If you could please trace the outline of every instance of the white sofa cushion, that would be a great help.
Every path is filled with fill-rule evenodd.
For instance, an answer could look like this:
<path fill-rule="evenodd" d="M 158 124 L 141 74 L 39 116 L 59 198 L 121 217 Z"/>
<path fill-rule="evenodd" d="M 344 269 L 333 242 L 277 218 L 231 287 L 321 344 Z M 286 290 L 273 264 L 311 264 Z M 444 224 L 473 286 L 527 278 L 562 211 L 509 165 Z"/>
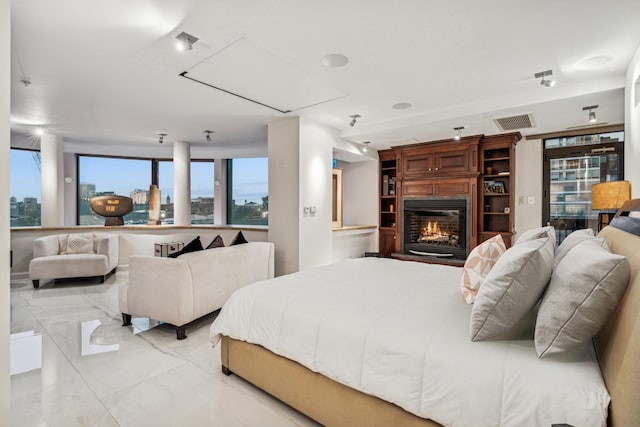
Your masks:
<path fill-rule="evenodd" d="M 80 234 L 69 234 L 67 240 L 66 250 L 61 253 L 66 254 L 90 254 L 95 253 L 94 248 L 93 233 L 82 233 Z"/>

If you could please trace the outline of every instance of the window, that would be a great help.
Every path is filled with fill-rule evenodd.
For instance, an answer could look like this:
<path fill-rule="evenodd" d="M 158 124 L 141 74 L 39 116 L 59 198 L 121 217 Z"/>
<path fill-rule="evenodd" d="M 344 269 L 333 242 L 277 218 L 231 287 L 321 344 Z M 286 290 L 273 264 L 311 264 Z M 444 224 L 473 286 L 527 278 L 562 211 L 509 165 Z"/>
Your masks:
<path fill-rule="evenodd" d="M 617 132 L 544 139 L 544 189 L 543 222 L 555 226 L 558 244 L 571 232 L 578 229 L 589 228 L 597 230 L 597 220 L 598 212 L 591 209 L 591 186 L 601 182 L 624 180 L 623 163 L 624 132 Z"/>
<path fill-rule="evenodd" d="M 158 184 L 161 195 L 161 212 L 160 216 L 161 224 L 166 225 L 174 224 L 174 170 L 172 161 L 158 161 Z"/>
<path fill-rule="evenodd" d="M 125 224 L 146 224 L 148 219 L 148 208 L 149 188 L 151 180 L 151 161 L 149 160 L 101 157 L 78 156 L 78 225 L 101 225 L 105 222 L 104 218 L 93 213 L 89 206 L 89 201 L 93 196 L 108 195 L 119 195 L 131 197 L 133 201 L 133 211 L 124 217 Z"/>
<path fill-rule="evenodd" d="M 268 225 L 268 158 L 240 158 L 229 160 L 228 167 L 228 223 L 243 225 Z"/>
<path fill-rule="evenodd" d="M 214 224 L 214 163 L 211 161 L 191 161 L 191 224 Z"/>
<path fill-rule="evenodd" d="M 37 226 L 41 226 L 41 183 L 40 160 L 40 152 L 34 151 L 15 149 L 10 149 L 10 227 L 16 227 Z"/>

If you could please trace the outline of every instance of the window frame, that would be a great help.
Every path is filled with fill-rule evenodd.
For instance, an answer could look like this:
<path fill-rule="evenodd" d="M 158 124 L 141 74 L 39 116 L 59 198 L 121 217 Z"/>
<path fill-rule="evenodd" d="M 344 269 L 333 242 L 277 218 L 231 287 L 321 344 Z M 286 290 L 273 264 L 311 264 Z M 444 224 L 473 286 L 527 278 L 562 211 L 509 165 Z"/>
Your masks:
<path fill-rule="evenodd" d="M 25 227 L 15 226 L 10 225 L 10 229 L 17 229 L 27 227 L 42 227 L 42 183 L 41 181 L 42 177 L 41 164 L 39 168 L 40 172 L 40 177 L 39 181 L 40 181 L 39 187 L 40 191 L 40 198 L 39 202 L 40 208 L 40 225 L 24 226 Z M 11 150 L 31 152 L 32 153 L 41 153 L 41 150 L 32 148 L 14 147 L 10 147 L 9 156 L 11 158 Z M 11 193 L 11 175 L 9 172 L 9 193 Z M 11 198 L 11 194 L 9 194 L 9 198 Z M 9 222 L 11 222 L 11 218 L 9 218 Z M 11 169 L 11 164 L 9 166 Z"/>

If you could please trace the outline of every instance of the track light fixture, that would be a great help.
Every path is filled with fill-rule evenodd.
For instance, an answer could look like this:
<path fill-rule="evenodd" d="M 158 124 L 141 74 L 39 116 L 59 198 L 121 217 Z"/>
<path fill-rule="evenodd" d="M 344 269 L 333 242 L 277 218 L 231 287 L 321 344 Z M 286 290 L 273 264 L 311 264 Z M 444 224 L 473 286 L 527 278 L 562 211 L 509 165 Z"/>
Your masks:
<path fill-rule="evenodd" d="M 354 127 L 357 121 L 357 119 L 362 117 L 362 116 L 358 114 L 348 116 L 352 118 L 351 122 L 349 124 L 350 127 Z"/>
<path fill-rule="evenodd" d="M 181 32 L 176 38 L 177 42 L 176 41 L 176 46 L 177 50 L 182 51 L 187 51 L 193 49 L 193 44 L 199 40 L 198 38 L 185 32 Z"/>
<path fill-rule="evenodd" d="M 540 84 L 546 87 L 552 87 L 556 84 L 554 79 L 547 79 L 546 77 L 550 76 L 553 74 L 552 70 L 546 70 L 546 71 L 535 73 L 534 76 L 536 78 L 541 78 Z"/>
<path fill-rule="evenodd" d="M 370 141 L 364 141 L 363 143 L 364 145 L 362 149 L 363 152 L 367 152 L 368 150 L 368 146 L 370 143 Z"/>
<path fill-rule="evenodd" d="M 161 132 L 157 132 L 156 134 L 159 138 L 158 143 L 162 144 L 163 142 L 164 137 L 168 135 L 167 133 Z"/>
<path fill-rule="evenodd" d="M 456 132 L 455 133 L 453 137 L 454 140 L 459 141 L 461 138 L 461 131 L 465 129 L 465 127 L 463 126 L 458 126 L 460 127 L 455 127 L 452 129 Z"/>
<path fill-rule="evenodd" d="M 596 114 L 594 110 L 598 108 L 598 105 L 590 105 L 592 106 L 587 106 L 583 107 L 582 111 L 589 111 L 588 115 L 588 119 L 590 123 L 595 123 L 597 120 Z"/>
<path fill-rule="evenodd" d="M 211 142 L 212 138 L 211 139 L 211 134 L 215 132 L 210 130 L 206 130 L 204 131 L 205 135 L 205 138 L 207 142 Z"/>

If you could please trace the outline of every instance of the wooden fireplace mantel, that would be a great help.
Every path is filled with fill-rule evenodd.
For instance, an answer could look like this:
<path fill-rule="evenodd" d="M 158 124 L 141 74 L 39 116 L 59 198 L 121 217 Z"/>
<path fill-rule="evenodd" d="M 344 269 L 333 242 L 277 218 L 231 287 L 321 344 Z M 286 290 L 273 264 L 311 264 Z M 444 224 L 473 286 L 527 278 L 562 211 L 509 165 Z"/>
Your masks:
<path fill-rule="evenodd" d="M 479 185 L 484 182 L 485 169 L 484 162 L 490 152 L 485 147 L 491 150 L 502 148 L 508 149 L 509 156 L 506 162 L 510 176 L 508 184 L 512 191 L 515 181 L 514 152 L 513 148 L 521 136 L 518 132 L 491 136 L 479 135 L 467 136 L 458 141 L 451 139 L 399 146 L 379 152 L 380 162 L 380 234 L 380 252 L 387 256 L 401 257 L 402 201 L 408 198 L 419 198 L 443 196 L 463 196 L 469 198 L 469 248 L 472 249 L 480 242 L 499 232 L 510 243 L 514 212 L 513 191 L 504 197 L 508 198 L 506 204 L 510 209 L 509 213 L 504 213 L 506 220 L 500 224 L 501 229 L 494 231 L 487 227 L 488 222 L 484 218 L 483 189 Z"/>

